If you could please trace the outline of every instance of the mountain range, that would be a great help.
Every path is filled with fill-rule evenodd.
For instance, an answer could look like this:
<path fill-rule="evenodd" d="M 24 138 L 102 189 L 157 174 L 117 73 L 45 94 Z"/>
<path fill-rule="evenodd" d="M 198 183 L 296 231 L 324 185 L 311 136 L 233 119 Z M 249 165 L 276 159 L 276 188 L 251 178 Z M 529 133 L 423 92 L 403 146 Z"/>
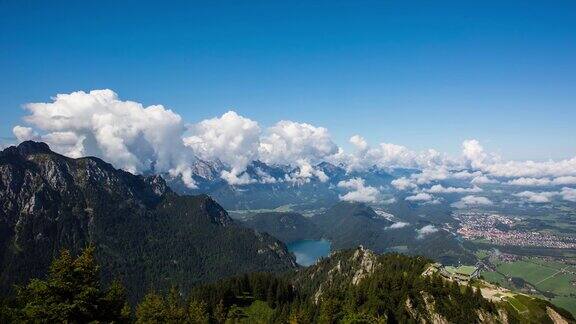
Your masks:
<path fill-rule="evenodd" d="M 44 143 L 27 141 L 0 151 L 0 296 L 14 295 L 14 285 L 22 285 L 34 278 L 44 278 L 52 261 L 64 248 L 77 255 L 88 246 L 93 247 L 100 267 L 100 278 L 104 286 L 118 279 L 126 286 L 129 302 L 150 301 L 148 293 L 176 287 L 184 294 L 207 302 L 206 316 L 213 318 L 223 308 L 231 319 L 248 318 L 240 304 L 266 312 L 268 320 L 284 322 L 295 317 L 305 321 L 375 321 L 379 320 L 429 322 L 568 322 L 574 319 L 569 313 L 540 299 L 504 292 L 529 306 L 528 312 L 520 312 L 491 294 L 502 289 L 482 281 L 460 286 L 436 275 L 426 275 L 433 259 L 448 263 L 468 262 L 474 259 L 448 231 L 436 227 L 420 215 L 419 207 L 404 203 L 394 204 L 400 218 L 362 203 L 341 201 L 307 216 L 294 212 L 254 212 L 236 220 L 208 194 L 177 194 L 160 175 L 136 175 L 120 170 L 97 158 L 89 157 L 74 159 L 55 153 Z M 302 194 L 324 188 L 331 192 L 339 174 L 344 177 L 343 169 L 329 164 L 317 165 L 332 176 L 330 181 L 313 180 L 301 183 L 249 184 L 254 187 L 279 185 L 277 193 L 266 187 L 236 199 L 275 197 L 284 198 L 292 185 L 293 197 L 303 200 Z M 285 244 L 296 240 L 328 238 L 336 251 L 309 268 L 299 267 Z M 210 170 L 198 168 L 198 174 L 205 174 L 207 183 L 214 185 L 220 181 Z M 374 181 L 386 182 L 395 176 L 373 170 Z M 274 167 L 266 170 L 266 174 L 286 175 L 286 168 Z M 255 163 L 249 170 L 255 177 L 265 165 Z M 442 207 L 432 207 L 440 221 L 446 215 Z M 234 187 L 222 184 L 219 193 Z M 206 168 L 217 168 L 213 164 L 205 163 Z M 390 252 L 401 252 L 414 255 L 410 256 Z"/>
<path fill-rule="evenodd" d="M 160 176 L 138 176 L 115 168 L 100 159 L 91 157 L 72 159 L 52 152 L 46 144 L 28 141 L 0 152 L 0 288 L 2 292 L 9 292 L 14 284 L 22 283 L 32 277 L 42 276 L 53 258 L 65 247 L 75 253 L 90 244 L 95 245 L 104 283 L 119 277 L 136 299 L 152 287 L 159 289 L 177 283 L 184 288 L 230 275 L 254 271 L 282 271 L 296 267 L 295 261 L 282 242 L 267 234 L 248 229 L 232 219 L 222 207 L 207 195 L 181 196 L 173 192 Z"/>
<path fill-rule="evenodd" d="M 239 176 L 251 180 L 241 184 L 231 184 L 221 178 L 221 172 L 231 169 L 218 160 L 210 161 L 198 160 L 193 165 L 193 178 L 196 184 L 196 188 L 190 188 L 178 177 L 173 177 L 168 174 L 163 174 L 171 188 L 179 194 L 191 194 L 206 193 L 218 201 L 225 208 L 229 210 L 244 209 L 273 209 L 286 204 L 294 204 L 304 208 L 330 207 L 339 201 L 339 195 L 346 192 L 338 187 L 339 182 L 352 178 L 359 177 L 365 180 L 374 186 L 388 186 L 396 177 L 386 171 L 378 168 L 372 168 L 365 171 L 354 171 L 348 172 L 343 165 L 339 166 L 326 162 L 321 162 L 310 167 L 314 171 L 309 174 L 299 166 L 281 165 L 270 165 L 260 161 L 252 161 Z M 397 170 L 393 172 L 402 172 Z"/>

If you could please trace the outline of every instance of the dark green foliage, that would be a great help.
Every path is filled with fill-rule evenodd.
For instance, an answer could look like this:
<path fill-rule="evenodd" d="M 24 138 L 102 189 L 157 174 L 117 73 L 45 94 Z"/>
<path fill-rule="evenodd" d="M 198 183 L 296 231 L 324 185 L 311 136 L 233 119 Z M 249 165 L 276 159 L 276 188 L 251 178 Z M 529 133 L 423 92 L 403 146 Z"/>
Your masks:
<path fill-rule="evenodd" d="M 225 322 L 227 317 L 226 310 L 225 306 L 224 305 L 223 300 L 221 300 L 214 306 L 213 313 L 213 318 L 215 322 L 220 324 Z"/>
<path fill-rule="evenodd" d="M 436 275 L 425 281 L 426 289 L 434 298 L 435 302 L 435 307 L 437 311 L 451 321 L 458 323 L 470 323 L 478 321 L 478 316 L 475 310 L 482 310 L 488 313 L 496 313 L 496 308 L 494 304 L 482 298 L 481 294 L 475 292 L 471 285 L 467 285 L 461 286 L 454 282 L 447 282 Z"/>
<path fill-rule="evenodd" d="M 297 296 L 291 284 L 286 280 L 269 273 L 254 273 L 222 280 L 215 283 L 198 287 L 193 289 L 190 294 L 192 299 L 201 300 L 207 303 L 209 309 L 213 311 L 216 306 L 221 303 L 226 310 L 233 305 L 244 306 L 248 306 L 255 300 L 259 300 L 267 302 L 271 307 L 275 308 L 280 305 L 292 302 Z"/>
<path fill-rule="evenodd" d="M 161 323 L 166 322 L 167 318 L 165 301 L 163 297 L 155 292 L 152 292 L 145 295 L 143 299 L 136 309 L 136 323 Z"/>
<path fill-rule="evenodd" d="M 193 323 L 200 324 L 209 322 L 210 318 L 206 307 L 206 303 L 191 298 L 188 303 L 184 302 L 180 292 L 176 287 L 172 287 L 166 297 L 155 292 L 151 292 L 145 295 L 143 299 L 138 305 L 136 309 L 136 323 Z"/>
<path fill-rule="evenodd" d="M 73 258 L 67 250 L 62 251 L 61 256 L 52 262 L 47 280 L 33 279 L 27 286 L 17 288 L 17 295 L 15 304 L 16 308 L 12 311 L 14 318 L 24 321 L 52 323 L 56 322 L 85 323 L 93 321 L 112 322 L 123 322 L 129 320 L 129 312 L 126 311 L 127 303 L 124 289 L 119 282 L 115 282 L 106 290 L 100 289 L 99 269 L 94 259 L 94 247 L 87 247 L 78 258 Z"/>
<path fill-rule="evenodd" d="M 253 273 L 221 280 L 211 284 L 195 287 L 185 296 L 181 290 L 174 286 L 165 294 L 152 291 L 145 295 L 136 308 L 135 318 L 131 318 L 122 286 L 115 281 L 106 291 L 99 288 L 98 267 L 94 260 L 94 247 L 89 247 L 76 259 L 66 250 L 52 263 L 47 280 L 34 279 L 26 286 L 18 289 L 17 299 L 0 301 L 0 322 L 57 322 L 82 323 L 95 321 L 109 323 L 115 322 L 158 323 L 363 323 L 405 323 L 432 322 L 440 317 L 454 323 L 479 323 L 478 313 L 497 317 L 497 307 L 506 309 L 510 323 L 539 322 L 546 323 L 551 321 L 546 312 L 546 307 L 552 307 L 549 302 L 517 296 L 530 309 L 529 313 L 519 314 L 505 304 L 497 306 L 483 298 L 473 282 L 468 285 L 459 285 L 435 275 L 423 277 L 422 272 L 429 262 L 426 258 L 394 254 L 376 255 L 367 250 L 359 249 L 339 252 L 309 268 L 281 276 L 268 273 Z M 564 311 L 554 308 L 566 318 L 572 320 Z"/>
<path fill-rule="evenodd" d="M 390 322 L 410 323 L 422 319 L 431 320 L 427 302 L 439 314 L 450 321 L 472 323 L 479 321 L 476 311 L 481 310 L 489 314 L 496 313 L 496 306 L 483 298 L 470 286 L 459 286 L 436 276 L 432 277 L 423 277 L 422 273 L 429 260 L 424 258 L 393 254 L 378 256 L 364 250 L 355 250 L 337 253 L 314 266 L 283 277 L 279 277 L 265 273 L 257 273 L 226 279 L 213 284 L 198 287 L 192 290 L 191 299 L 205 301 L 212 320 L 223 319 L 223 313 L 229 319 L 240 321 L 248 316 L 244 311 L 257 300 L 264 301 L 274 310 L 271 316 L 271 322 L 316 323 L 367 323 Z M 374 271 L 356 284 L 352 284 L 352 278 L 361 266 L 366 265 L 366 260 L 377 262 L 377 266 Z M 322 293 L 316 303 L 315 297 L 320 285 Z"/>
<path fill-rule="evenodd" d="M 252 273 L 252 274 L 226 279 L 218 282 L 193 289 L 187 298 L 183 297 L 176 288 L 172 288 L 165 296 L 155 292 L 148 293 L 136 308 L 136 320 L 140 323 L 148 323 L 152 322 L 161 323 L 165 322 L 184 323 L 223 323 L 227 320 L 241 320 L 248 319 L 247 308 L 259 301 L 277 310 L 293 302 L 296 296 L 292 285 L 286 280 L 267 273 Z M 273 310 L 273 315 L 277 314 Z"/>
<path fill-rule="evenodd" d="M 310 239 L 318 239 L 322 237 L 322 231 L 308 218 L 301 215 L 301 214 L 289 212 L 284 213 L 280 212 L 268 212 L 266 213 L 260 213 L 253 215 L 247 220 L 245 222 L 246 226 L 257 230 L 261 232 L 265 232 L 270 234 L 284 242 L 288 243 L 299 240 Z"/>
<path fill-rule="evenodd" d="M 188 310 L 188 317 L 190 322 L 195 323 L 208 323 L 210 319 L 208 312 L 206 303 L 203 301 L 199 301 L 195 299 L 191 299 L 189 303 Z"/>
<path fill-rule="evenodd" d="M 312 221 L 324 232 L 324 236 L 331 240 L 336 249 L 349 248 L 353 248 L 359 245 L 363 245 L 376 251 L 382 251 L 389 245 L 384 245 L 384 239 L 388 234 L 383 229 L 392 224 L 392 222 L 377 215 L 371 207 L 361 203 L 341 202 L 328 209 L 325 213 L 312 217 Z"/>

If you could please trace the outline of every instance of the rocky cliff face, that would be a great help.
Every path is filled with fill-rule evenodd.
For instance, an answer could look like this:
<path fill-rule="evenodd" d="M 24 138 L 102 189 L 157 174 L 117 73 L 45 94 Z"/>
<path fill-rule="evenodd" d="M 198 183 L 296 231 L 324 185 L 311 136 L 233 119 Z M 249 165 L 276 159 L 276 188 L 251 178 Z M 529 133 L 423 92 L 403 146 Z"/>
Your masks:
<path fill-rule="evenodd" d="M 237 225 L 219 205 L 208 196 L 178 196 L 169 189 L 160 176 L 142 177 L 118 170 L 98 158 L 72 159 L 56 154 L 44 143 L 24 142 L 18 146 L 8 148 L 0 153 L 0 288 L 6 292 L 14 284 L 45 273 L 52 258 L 64 247 L 76 252 L 88 244 L 96 245 L 99 260 L 103 266 L 102 273 L 105 281 L 117 276 L 125 281 L 139 296 L 151 283 L 157 288 L 172 284 L 191 285 L 199 281 L 213 280 L 222 276 L 248 271 L 265 270 L 282 270 L 295 267 L 295 263 L 283 244 L 269 236 L 258 235 L 253 231 Z"/>
<path fill-rule="evenodd" d="M 45 252 L 47 245 L 59 250 L 61 243 L 76 245 L 84 241 L 93 232 L 95 224 L 94 218 L 104 205 L 119 205 L 120 210 L 141 211 L 154 207 L 169 190 L 163 180 L 158 177 L 145 178 L 114 169 L 111 165 L 94 158 L 71 159 L 52 153 L 45 143 L 25 142 L 16 147 L 11 147 L 0 153 L 0 217 L 4 231 L 13 232 L 14 240 L 10 242 L 17 251 L 31 245 Z"/>

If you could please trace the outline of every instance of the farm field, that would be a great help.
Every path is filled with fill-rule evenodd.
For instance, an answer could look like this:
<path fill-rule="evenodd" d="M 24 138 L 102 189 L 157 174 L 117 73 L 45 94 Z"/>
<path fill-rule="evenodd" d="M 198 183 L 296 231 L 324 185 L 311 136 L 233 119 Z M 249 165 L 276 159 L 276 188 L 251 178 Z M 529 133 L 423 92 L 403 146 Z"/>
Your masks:
<path fill-rule="evenodd" d="M 553 268 L 522 260 L 523 261 L 519 261 L 508 263 L 504 263 L 500 264 L 497 268 L 500 272 L 510 277 L 519 277 L 532 284 L 539 282 L 551 276 L 559 270 L 554 268 Z"/>
<path fill-rule="evenodd" d="M 497 272 L 489 271 L 491 272 L 482 272 L 482 276 L 485 280 L 499 285 L 505 288 L 511 288 L 505 276 L 502 275 Z"/>
<path fill-rule="evenodd" d="M 553 298 L 551 301 L 553 304 L 563 308 L 569 311 L 573 314 L 575 314 L 576 312 L 576 295 L 572 297 L 563 297 L 565 296 L 557 297 Z"/>
<path fill-rule="evenodd" d="M 482 272 L 482 275 L 486 280 L 500 285 L 507 288 L 516 289 L 528 288 L 526 287 L 514 287 L 514 283 L 509 279 L 514 278 L 520 278 L 526 282 L 529 286 L 533 286 L 538 292 L 530 291 L 533 293 L 549 300 L 553 303 L 568 310 L 576 315 L 576 268 L 572 265 L 567 265 L 557 261 L 551 261 L 538 258 L 524 258 L 524 259 L 512 262 L 494 262 L 497 271 Z"/>

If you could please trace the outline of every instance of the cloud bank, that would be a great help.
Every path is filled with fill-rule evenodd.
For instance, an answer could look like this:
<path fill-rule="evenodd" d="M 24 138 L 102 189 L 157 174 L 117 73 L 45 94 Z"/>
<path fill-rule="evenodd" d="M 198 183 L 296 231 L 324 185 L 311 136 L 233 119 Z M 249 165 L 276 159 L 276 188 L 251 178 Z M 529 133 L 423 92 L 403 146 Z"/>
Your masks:
<path fill-rule="evenodd" d="M 514 196 L 522 199 L 523 201 L 531 203 L 547 203 L 551 201 L 554 197 L 558 197 L 563 200 L 572 202 L 576 202 L 576 189 L 567 187 L 563 187 L 560 191 L 545 191 L 541 192 L 525 191 L 514 194 Z"/>
<path fill-rule="evenodd" d="M 114 91 L 106 89 L 86 92 L 81 91 L 57 95 L 48 102 L 30 103 L 23 105 L 26 111 L 25 124 L 14 126 L 13 132 L 17 141 L 38 140 L 47 142 L 55 151 L 71 157 L 94 155 L 109 161 L 115 166 L 134 173 L 153 171 L 180 177 L 189 188 L 196 186 L 192 177 L 197 159 L 219 161 L 227 165 L 219 176 L 233 185 L 242 185 L 258 181 L 304 183 L 314 179 L 326 182 L 329 176 L 314 166 L 319 162 L 326 161 L 345 167 L 348 172 L 360 171 L 375 167 L 384 169 L 397 168 L 416 169 L 420 171 L 391 181 L 394 189 L 412 192 L 406 199 L 410 201 L 434 201 L 432 194 L 469 194 L 481 192 L 483 186 L 500 183 L 512 186 L 543 187 L 559 187 L 549 192 L 557 192 L 556 196 L 564 197 L 562 187 L 576 186 L 576 157 L 558 161 L 504 161 L 499 157 L 486 151 L 477 139 L 463 140 L 461 156 L 449 156 L 432 149 L 414 151 L 404 146 L 385 142 L 373 145 L 358 133 L 348 139 L 353 148 L 350 153 L 337 145 L 326 128 L 296 121 L 282 120 L 268 127 L 260 126 L 258 122 L 230 110 L 218 117 L 199 121 L 185 122 L 177 113 L 160 105 L 145 106 L 138 102 L 120 99 Z M 244 171 L 255 159 L 269 164 L 288 165 L 297 170 L 284 179 L 275 179 L 261 172 L 255 180 Z M 372 199 L 378 190 L 356 179 L 350 179 L 357 187 L 340 187 L 352 190 L 341 199 Z M 441 181 L 465 181 L 469 186 L 444 186 Z M 468 197 L 462 204 L 473 203 Z"/>

